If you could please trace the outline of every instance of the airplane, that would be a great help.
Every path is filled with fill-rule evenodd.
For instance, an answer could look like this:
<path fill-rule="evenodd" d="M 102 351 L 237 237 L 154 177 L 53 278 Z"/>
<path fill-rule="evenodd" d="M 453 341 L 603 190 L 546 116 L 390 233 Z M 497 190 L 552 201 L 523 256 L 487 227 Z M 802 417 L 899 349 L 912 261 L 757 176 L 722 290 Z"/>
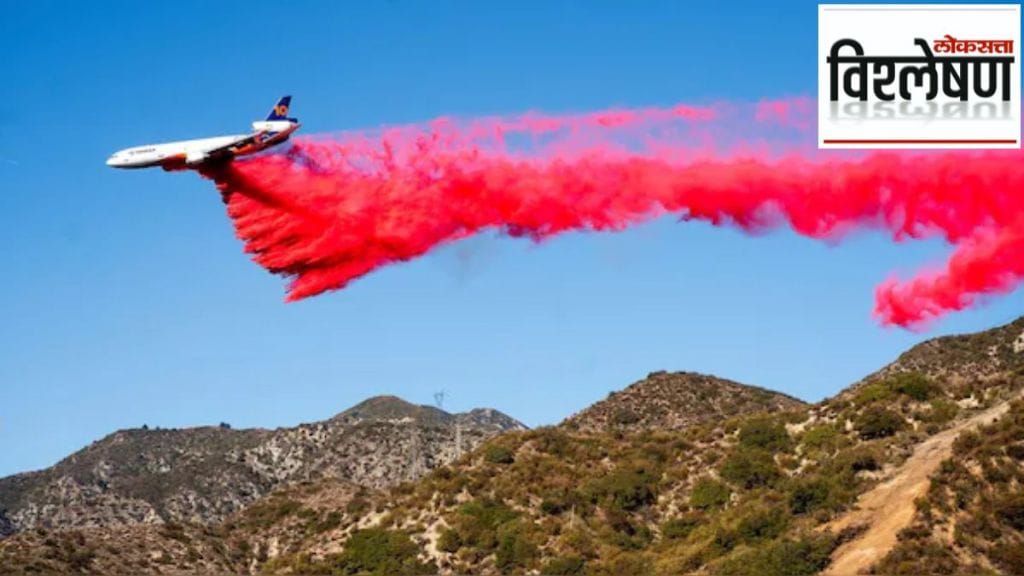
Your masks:
<path fill-rule="evenodd" d="M 145 168 L 159 166 L 168 171 L 192 169 L 213 163 L 231 160 L 236 157 L 256 153 L 286 141 L 300 126 L 298 119 L 287 117 L 292 96 L 284 96 L 279 100 L 265 120 L 252 123 L 253 132 L 245 135 L 231 135 L 134 147 L 115 152 L 106 162 L 108 166 L 125 169 Z"/>

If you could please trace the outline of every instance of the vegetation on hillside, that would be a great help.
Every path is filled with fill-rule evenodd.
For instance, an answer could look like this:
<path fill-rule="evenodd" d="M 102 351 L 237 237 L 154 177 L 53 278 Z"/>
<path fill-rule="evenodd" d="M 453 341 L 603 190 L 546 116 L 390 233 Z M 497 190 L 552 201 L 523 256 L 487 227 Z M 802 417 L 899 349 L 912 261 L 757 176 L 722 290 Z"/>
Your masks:
<path fill-rule="evenodd" d="M 167 557 L 176 567 L 188 566 L 188 544 L 202 561 L 244 572 L 360 575 L 429 573 L 520 574 L 534 573 L 596 576 L 673 575 L 697 571 L 714 575 L 805 575 L 825 569 L 835 548 L 856 537 L 856 527 L 833 534 L 824 525 L 848 512 L 860 494 L 891 475 L 922 441 L 985 408 L 1004 401 L 1024 384 L 1024 362 L 1011 344 L 1024 326 L 1022 322 L 980 335 L 938 339 L 909 350 L 900 360 L 829 400 L 809 406 L 743 390 L 741 402 L 709 389 L 718 379 L 652 374 L 653 387 L 636 386 L 555 427 L 504 433 L 423 478 L 378 492 L 348 488 L 345 498 L 332 500 L 322 482 L 285 489 L 249 508 L 209 535 L 189 525 L 159 535 L 185 547 Z M 1024 402 L 1016 402 L 1002 420 L 978 432 L 963 434 L 955 444 L 955 456 L 940 467 L 912 525 L 900 534 L 900 543 L 876 569 L 879 573 L 1021 573 L 1024 538 Z M 72 561 L 98 571 L 111 565 L 111 553 L 86 534 L 72 546 L 58 543 L 46 566 L 70 567 Z M 34 559 L 23 535 L 0 543 L 0 565 L 25 569 Z M 669 403 L 672 388 L 680 382 L 715 405 L 711 418 L 694 416 L 704 405 Z M 644 388 L 651 390 L 651 409 L 645 409 Z"/>
<path fill-rule="evenodd" d="M 983 406 L 1000 397 L 1007 387 L 966 388 L 916 373 L 896 373 L 862 386 L 854 395 L 812 407 L 748 415 L 678 430 L 630 431 L 615 427 L 595 434 L 567 426 L 512 433 L 496 437 L 459 463 L 440 469 L 417 483 L 398 487 L 383 500 L 380 528 L 407 532 L 422 545 L 420 558 L 434 561 L 440 571 L 459 573 L 523 574 L 539 570 L 560 574 L 676 574 L 699 570 L 715 574 L 813 574 L 827 565 L 831 551 L 848 535 L 822 532 L 819 527 L 851 506 L 856 497 L 888 470 L 900 464 L 917 442 L 949 425 L 962 410 L 964 389 L 978 393 L 971 405 Z M 274 568 L 293 568 L 284 557 Z M 345 520 L 358 525 L 360 517 Z"/>
<path fill-rule="evenodd" d="M 563 426 L 584 432 L 601 432 L 612 430 L 635 432 L 646 430 L 678 430 L 699 424 L 727 419 L 736 416 L 760 412 L 770 412 L 794 409 L 805 406 L 803 402 L 784 394 L 708 375 L 686 372 L 659 372 L 650 373 L 646 378 L 627 387 L 623 390 L 610 393 L 607 398 L 566 419 Z"/>
<path fill-rule="evenodd" d="M 1015 401 L 1006 415 L 993 424 L 979 430 L 962 433 L 954 444 L 954 455 L 943 463 L 932 479 L 928 495 L 916 501 L 917 511 L 914 523 L 899 534 L 900 543 L 875 569 L 876 573 L 889 574 L 1024 574 L 1024 401 Z"/>

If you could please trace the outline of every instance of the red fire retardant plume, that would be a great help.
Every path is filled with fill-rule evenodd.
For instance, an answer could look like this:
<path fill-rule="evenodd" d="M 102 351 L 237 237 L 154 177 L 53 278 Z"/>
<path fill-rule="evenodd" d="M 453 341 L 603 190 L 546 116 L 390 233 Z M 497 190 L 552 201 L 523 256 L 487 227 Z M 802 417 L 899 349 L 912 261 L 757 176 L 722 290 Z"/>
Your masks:
<path fill-rule="evenodd" d="M 512 119 L 463 122 L 441 120 L 429 125 L 325 138 L 299 138 L 287 151 L 243 159 L 204 173 L 219 185 L 238 236 L 259 266 L 290 278 L 287 300 L 294 301 L 337 289 L 383 265 L 415 258 L 442 244 L 489 229 L 538 241 L 568 231 L 614 231 L 667 214 L 757 232 L 784 226 L 811 238 L 833 240 L 862 227 L 883 231 L 897 241 L 940 235 L 955 248 L 943 268 L 926 271 L 907 281 L 887 279 L 877 289 L 874 313 L 884 325 L 919 326 L 945 313 L 971 306 L 979 296 L 1012 291 L 1024 274 L 1024 156 L 1018 151 L 885 151 L 825 153 L 807 146 L 806 101 L 759 104 L 746 118 L 730 107 L 624 111 L 565 117 L 530 115 Z M 744 129 L 754 136 L 736 137 Z"/>

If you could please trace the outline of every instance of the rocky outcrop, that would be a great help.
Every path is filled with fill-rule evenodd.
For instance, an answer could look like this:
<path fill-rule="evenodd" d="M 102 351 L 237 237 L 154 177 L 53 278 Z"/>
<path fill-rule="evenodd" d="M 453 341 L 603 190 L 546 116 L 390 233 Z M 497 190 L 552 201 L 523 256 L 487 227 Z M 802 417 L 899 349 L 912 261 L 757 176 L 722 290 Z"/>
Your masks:
<path fill-rule="evenodd" d="M 218 522 L 275 489 L 293 482 L 332 478 L 378 489 L 416 478 L 472 449 L 494 434 L 507 430 L 526 428 L 521 423 L 493 409 L 479 409 L 463 414 L 451 414 L 437 408 L 414 405 L 397 398 L 384 396 L 370 399 L 326 421 L 273 430 L 234 430 L 226 426 L 179 429 L 136 429 L 119 431 L 66 458 L 49 469 L 0 479 L 0 510 L 7 510 L 0 523 L 0 533 L 35 528 L 80 528 L 173 522 L 209 524 Z"/>

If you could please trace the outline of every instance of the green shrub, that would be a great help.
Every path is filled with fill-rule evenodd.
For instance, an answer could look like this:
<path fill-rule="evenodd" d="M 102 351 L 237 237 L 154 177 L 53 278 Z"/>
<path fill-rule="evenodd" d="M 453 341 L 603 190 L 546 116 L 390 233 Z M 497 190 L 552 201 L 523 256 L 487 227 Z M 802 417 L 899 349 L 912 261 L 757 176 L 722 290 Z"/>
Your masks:
<path fill-rule="evenodd" d="M 611 424 L 618 426 L 628 426 L 636 423 L 642 420 L 640 416 L 630 409 L 626 408 L 620 408 L 611 415 L 610 420 Z"/>
<path fill-rule="evenodd" d="M 962 433 L 954 440 L 953 449 L 955 455 L 960 456 L 965 456 L 982 444 L 982 438 L 976 431 L 968 430 Z"/>
<path fill-rule="evenodd" d="M 323 561 L 313 560 L 308 553 L 300 553 L 291 555 L 287 554 L 278 555 L 260 567 L 260 574 L 266 574 L 287 573 L 314 576 L 329 576 L 335 573 L 333 562 L 337 560 L 338 555 L 331 555 Z"/>
<path fill-rule="evenodd" d="M 462 545 L 462 540 L 458 532 L 452 528 L 448 528 L 441 533 L 438 539 L 437 548 L 443 552 L 454 553 L 460 549 Z"/>
<path fill-rule="evenodd" d="M 924 401 L 937 395 L 941 390 L 925 375 L 917 372 L 907 372 L 893 375 L 883 380 L 874 382 L 862 387 L 855 396 L 854 401 L 858 406 L 864 406 L 872 403 L 892 399 L 897 393 L 918 401 Z"/>
<path fill-rule="evenodd" d="M 1024 569 L 1024 547 L 1017 543 L 1004 542 L 995 546 L 992 552 L 992 557 L 996 565 L 1004 569 L 1007 574 L 1020 574 Z"/>
<path fill-rule="evenodd" d="M 891 387 L 884 381 L 870 383 L 861 387 L 854 398 L 854 403 L 859 406 L 864 406 L 876 402 L 891 399 L 895 394 Z"/>
<path fill-rule="evenodd" d="M 1024 495 L 1016 494 L 1017 495 L 1007 496 L 997 503 L 995 507 L 997 515 L 1003 522 L 1017 530 L 1024 531 Z"/>
<path fill-rule="evenodd" d="M 726 505 L 730 501 L 731 491 L 728 486 L 723 483 L 707 477 L 698 480 L 693 487 L 690 497 L 690 505 L 694 508 L 701 510 L 718 509 Z"/>
<path fill-rule="evenodd" d="M 160 531 L 161 536 L 173 540 L 180 542 L 187 545 L 192 541 L 184 531 L 184 527 L 180 524 L 173 522 L 167 522 L 162 527 Z"/>
<path fill-rule="evenodd" d="M 664 537 L 671 540 L 684 539 L 705 521 L 702 515 L 693 513 L 691 514 L 686 514 L 680 517 L 669 520 L 662 524 L 661 528 L 661 532 Z"/>
<path fill-rule="evenodd" d="M 597 547 L 589 531 L 576 525 L 574 528 L 564 529 L 559 538 L 560 548 L 587 559 L 593 558 L 597 556 Z"/>
<path fill-rule="evenodd" d="M 923 374 L 916 372 L 910 372 L 894 375 L 887 380 L 887 384 L 896 392 L 907 396 L 918 401 L 924 401 L 938 393 L 937 387 Z"/>
<path fill-rule="evenodd" d="M 655 501 L 656 493 L 657 477 L 645 469 L 626 468 L 617 470 L 590 483 L 586 491 L 590 496 L 592 503 L 599 504 L 625 511 L 634 511 Z"/>
<path fill-rule="evenodd" d="M 835 460 L 832 467 L 840 471 L 848 471 L 854 473 L 865 471 L 876 471 L 882 468 L 882 459 L 878 451 L 870 447 L 858 447 L 841 453 Z"/>
<path fill-rule="evenodd" d="M 498 546 L 498 539 L 497 532 L 500 526 L 518 519 L 518 514 L 503 503 L 488 499 L 484 499 L 466 503 L 460 507 L 452 523 L 454 528 L 458 531 L 463 546 L 470 546 L 487 553 L 491 552 Z"/>
<path fill-rule="evenodd" d="M 712 573 L 722 576 L 808 576 L 819 572 L 829 565 L 831 554 L 836 545 L 832 537 L 824 535 L 808 535 L 795 540 L 789 539 L 770 541 L 756 547 L 739 550 L 712 567 Z"/>
<path fill-rule="evenodd" d="M 277 497 L 272 497 L 265 500 L 258 502 L 247 508 L 243 515 L 243 523 L 252 528 L 267 528 L 279 522 L 288 516 L 299 512 L 302 508 L 301 503 L 287 498 Z"/>
<path fill-rule="evenodd" d="M 564 431 L 554 427 L 549 426 L 532 430 L 530 436 L 534 441 L 538 451 L 547 454 L 561 458 L 567 457 L 572 453 L 574 445 L 572 439 Z"/>
<path fill-rule="evenodd" d="M 588 568 L 588 572 L 594 576 L 650 576 L 654 571 L 653 565 L 649 557 L 641 553 L 625 553 L 619 555 L 604 563 L 598 566 L 592 571 Z"/>
<path fill-rule="evenodd" d="M 1005 451 L 1008 456 L 1015 459 L 1019 461 L 1024 461 L 1024 444 L 1013 444 L 1005 448 Z"/>
<path fill-rule="evenodd" d="M 575 506 L 579 506 L 581 509 L 586 507 L 580 492 L 563 487 L 547 491 L 542 494 L 542 499 L 540 505 L 540 509 L 544 514 L 553 515 L 557 515 L 569 510 Z"/>
<path fill-rule="evenodd" d="M 584 574 L 585 562 L 582 557 L 574 556 L 568 556 L 566 557 L 555 557 L 548 560 L 542 568 L 541 573 L 546 576 L 574 576 Z"/>
<path fill-rule="evenodd" d="M 740 449 L 733 451 L 723 463 L 720 472 L 722 478 L 736 485 L 746 489 L 772 485 L 779 479 L 780 473 L 771 455 L 760 450 Z"/>
<path fill-rule="evenodd" d="M 956 403 L 944 398 L 936 398 L 931 401 L 931 411 L 927 417 L 927 421 L 938 424 L 944 424 L 954 419 L 957 415 L 959 411 L 959 407 Z"/>
<path fill-rule="evenodd" d="M 514 462 L 514 454 L 512 450 L 503 446 L 494 444 L 486 446 L 484 453 L 484 458 L 487 462 L 495 464 L 510 464 Z"/>
<path fill-rule="evenodd" d="M 344 545 L 344 551 L 334 561 L 336 571 L 342 574 L 377 576 L 417 576 L 436 573 L 437 569 L 435 565 L 418 561 L 420 549 L 406 533 L 378 528 L 371 528 L 353 532 Z"/>
<path fill-rule="evenodd" d="M 636 520 L 628 513 L 619 509 L 605 510 L 603 527 L 599 532 L 599 536 L 606 542 L 624 550 L 637 550 L 645 547 L 653 540 L 653 534 L 644 520 Z"/>
<path fill-rule="evenodd" d="M 801 440 L 808 449 L 815 450 L 820 450 L 827 453 L 831 453 L 839 449 L 846 443 L 844 437 L 835 425 L 831 424 L 823 424 L 806 429 Z"/>
<path fill-rule="evenodd" d="M 738 540 L 748 543 L 774 539 L 783 533 L 789 524 L 789 517 L 785 510 L 777 506 L 755 507 L 744 514 L 736 525 L 735 532 Z"/>
<path fill-rule="evenodd" d="M 700 554 L 702 563 L 706 563 L 729 553 L 740 543 L 738 535 L 735 530 L 719 526 L 715 530 L 712 538 L 702 550 Z"/>
<path fill-rule="evenodd" d="M 358 493 L 346 504 L 345 509 L 348 514 L 354 516 L 360 516 L 369 511 L 371 504 L 365 494 Z"/>
<path fill-rule="evenodd" d="M 70 571 L 77 573 L 90 572 L 92 568 L 96 555 L 95 549 L 91 546 L 87 546 L 81 541 L 76 545 L 69 542 L 71 541 L 65 541 L 61 556 L 66 563 Z"/>
<path fill-rule="evenodd" d="M 791 440 L 782 422 L 770 417 L 755 417 L 749 419 L 740 426 L 738 436 L 740 446 L 771 451 L 784 451 L 789 449 L 791 445 Z"/>
<path fill-rule="evenodd" d="M 792 513 L 797 515 L 804 514 L 826 507 L 830 499 L 833 484 L 825 478 L 809 478 L 794 481 L 790 491 L 789 500 L 789 506 Z"/>
<path fill-rule="evenodd" d="M 495 553 L 496 565 L 504 575 L 519 569 L 529 569 L 539 556 L 539 550 L 528 528 L 517 521 L 513 521 L 500 526 L 498 530 L 498 545 Z"/>
<path fill-rule="evenodd" d="M 870 439 L 881 438 L 891 436 L 905 427 L 905 421 L 901 416 L 887 409 L 878 407 L 871 407 L 866 409 L 856 420 L 855 425 L 862 439 Z"/>
<path fill-rule="evenodd" d="M 566 509 L 564 503 L 561 499 L 550 497 L 545 497 L 540 504 L 540 510 L 544 513 L 550 515 L 558 515 Z"/>
<path fill-rule="evenodd" d="M 966 570 L 949 547 L 933 541 L 923 540 L 906 540 L 901 542 L 874 567 L 874 574 L 917 576 L 924 574 L 966 574 L 985 573 Z"/>

